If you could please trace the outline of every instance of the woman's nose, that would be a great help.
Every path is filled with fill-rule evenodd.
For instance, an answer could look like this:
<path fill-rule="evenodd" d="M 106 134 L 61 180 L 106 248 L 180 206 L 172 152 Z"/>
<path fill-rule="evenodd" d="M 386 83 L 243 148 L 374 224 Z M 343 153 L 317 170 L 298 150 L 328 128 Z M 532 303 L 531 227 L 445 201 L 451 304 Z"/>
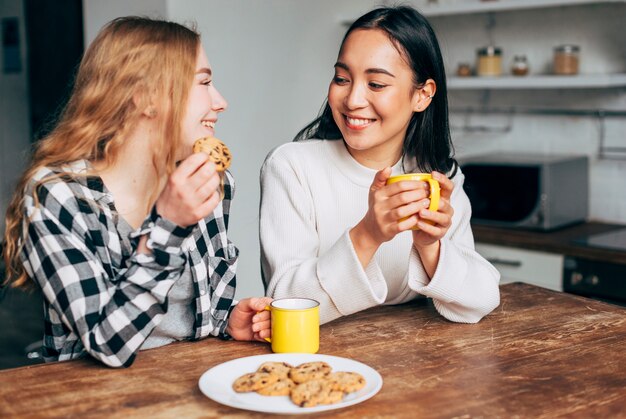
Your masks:
<path fill-rule="evenodd" d="M 225 99 L 216 88 L 213 88 L 213 92 L 211 96 L 212 100 L 212 104 L 211 108 L 215 111 L 218 112 L 222 112 L 226 110 L 228 106 L 228 104 L 226 100 Z"/>
<path fill-rule="evenodd" d="M 346 107 L 349 109 L 355 109 L 364 107 L 367 105 L 366 92 L 364 91 L 364 87 L 360 85 L 355 83 L 350 86 L 350 89 L 345 99 Z"/>

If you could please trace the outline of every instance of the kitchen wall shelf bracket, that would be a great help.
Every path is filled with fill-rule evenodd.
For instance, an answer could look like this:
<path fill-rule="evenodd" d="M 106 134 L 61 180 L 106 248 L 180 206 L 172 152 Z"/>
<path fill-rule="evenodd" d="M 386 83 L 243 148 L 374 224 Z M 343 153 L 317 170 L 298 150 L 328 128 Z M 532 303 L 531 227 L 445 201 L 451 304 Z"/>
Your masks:
<path fill-rule="evenodd" d="M 464 114 L 464 126 L 451 128 L 458 129 L 464 132 L 497 132 L 502 133 L 510 131 L 512 128 L 514 115 L 560 116 L 585 117 L 595 118 L 599 121 L 598 144 L 598 158 L 603 159 L 626 160 L 626 147 L 614 146 L 608 146 L 606 143 L 606 118 L 626 118 L 626 111 L 618 110 L 594 109 L 570 109 L 548 108 L 536 108 L 520 107 L 500 108 L 483 106 L 479 108 L 469 107 L 450 107 L 450 113 Z M 479 114 L 486 115 L 491 114 L 495 115 L 502 114 L 508 115 L 508 124 L 504 127 L 494 127 L 479 125 L 471 125 L 469 122 L 472 115 Z"/>
<path fill-rule="evenodd" d="M 513 121 L 515 113 L 515 109 L 510 109 L 507 113 L 501 110 L 497 113 L 503 113 L 508 115 L 506 124 L 502 126 L 479 125 L 470 123 L 473 115 L 479 114 L 492 113 L 481 111 L 485 107 L 479 109 L 467 108 L 463 111 L 464 115 L 462 126 L 452 126 L 451 130 L 459 130 L 466 133 L 499 133 L 501 134 L 510 132 L 513 127 Z"/>
<path fill-rule="evenodd" d="M 598 157 L 605 160 L 609 159 L 616 160 L 626 160 L 626 147 L 618 146 L 607 146 L 605 142 L 606 138 L 605 131 L 606 133 L 606 124 L 605 126 L 606 116 L 603 110 L 599 110 L 597 115 L 599 123 L 599 134 L 598 153 Z"/>

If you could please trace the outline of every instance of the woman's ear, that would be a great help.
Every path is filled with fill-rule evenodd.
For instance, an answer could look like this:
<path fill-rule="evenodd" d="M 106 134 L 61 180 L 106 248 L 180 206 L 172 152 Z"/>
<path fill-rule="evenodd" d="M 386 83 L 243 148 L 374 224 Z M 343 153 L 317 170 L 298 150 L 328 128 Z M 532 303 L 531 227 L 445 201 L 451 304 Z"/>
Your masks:
<path fill-rule="evenodd" d="M 149 118 L 154 118 L 157 116 L 157 112 L 155 107 L 151 105 L 150 105 L 143 111 L 143 115 L 147 116 Z"/>
<path fill-rule="evenodd" d="M 156 107 L 153 103 L 153 101 L 146 98 L 144 93 L 135 93 L 133 96 L 133 102 L 136 108 L 141 110 L 141 114 L 149 118 L 155 118 L 157 115 L 157 111 Z"/>
<path fill-rule="evenodd" d="M 431 103 L 433 98 L 436 93 L 436 84 L 433 79 L 428 79 L 423 85 L 414 92 L 413 101 L 413 108 L 414 112 L 423 112 Z"/>

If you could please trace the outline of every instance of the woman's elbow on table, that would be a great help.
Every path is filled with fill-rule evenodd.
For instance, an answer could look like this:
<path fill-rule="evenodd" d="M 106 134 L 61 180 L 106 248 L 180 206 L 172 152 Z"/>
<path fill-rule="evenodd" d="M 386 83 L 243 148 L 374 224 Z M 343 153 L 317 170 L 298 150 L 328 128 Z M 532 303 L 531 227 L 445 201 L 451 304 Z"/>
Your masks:
<path fill-rule="evenodd" d="M 441 301 L 437 299 L 433 299 L 435 307 L 440 314 L 447 319 L 453 322 L 464 323 L 478 323 L 481 319 L 489 314 L 499 306 L 500 302 L 499 277 L 499 273 L 495 271 L 495 277 L 490 277 L 482 282 L 482 284 L 475 284 L 467 292 L 473 295 L 458 296 L 461 297 L 456 301 Z"/>
<path fill-rule="evenodd" d="M 117 344 L 121 344 L 122 346 L 119 351 L 114 351 L 109 347 L 105 348 L 101 346 L 97 349 L 93 347 L 90 349 L 85 349 L 88 356 L 110 368 L 129 368 L 134 362 L 138 353 L 139 348 L 134 349 L 127 347 L 127 342 L 117 342 Z M 114 344 L 114 342 L 109 342 L 109 345 Z"/>
<path fill-rule="evenodd" d="M 470 307 L 456 303 L 442 303 L 436 300 L 433 300 L 436 309 L 443 317 L 452 322 L 473 324 L 477 323 L 494 310 L 499 304 L 499 294 L 479 306 Z"/>
<path fill-rule="evenodd" d="M 93 358 L 105 365 L 107 367 L 119 369 L 129 368 L 135 360 L 137 354 L 135 353 L 125 359 L 121 359 L 115 356 L 105 356 L 101 354 L 97 356 L 93 354 L 88 354 Z"/>

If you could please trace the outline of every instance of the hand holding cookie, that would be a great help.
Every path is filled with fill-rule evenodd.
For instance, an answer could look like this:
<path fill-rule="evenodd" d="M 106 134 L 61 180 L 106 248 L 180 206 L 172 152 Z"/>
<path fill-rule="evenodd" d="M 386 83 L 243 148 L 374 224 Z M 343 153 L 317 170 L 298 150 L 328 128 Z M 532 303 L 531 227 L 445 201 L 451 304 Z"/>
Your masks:
<path fill-rule="evenodd" d="M 210 215 L 220 202 L 220 196 L 218 190 L 220 183 L 220 177 L 214 163 L 210 160 L 208 155 L 203 153 L 196 153 L 183 160 L 170 176 L 156 203 L 157 212 L 164 218 L 182 227 L 186 227 L 194 224 Z"/>

